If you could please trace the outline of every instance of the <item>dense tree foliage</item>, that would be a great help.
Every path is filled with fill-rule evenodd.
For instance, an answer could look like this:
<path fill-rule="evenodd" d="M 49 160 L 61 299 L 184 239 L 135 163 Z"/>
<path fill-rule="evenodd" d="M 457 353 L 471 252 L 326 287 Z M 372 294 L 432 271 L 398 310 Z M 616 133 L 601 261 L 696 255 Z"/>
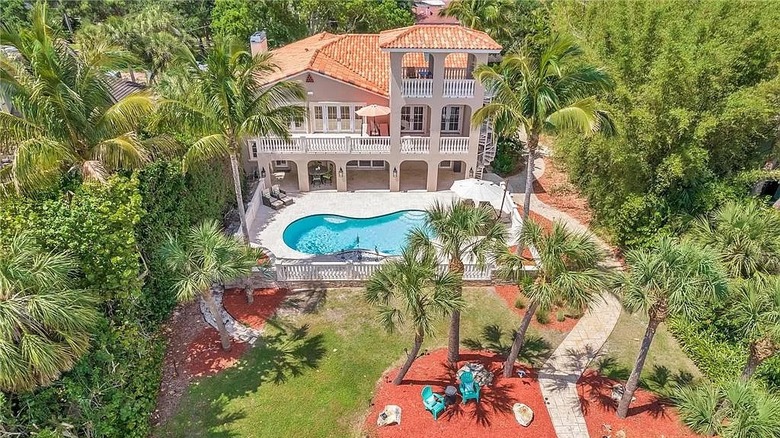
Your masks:
<path fill-rule="evenodd" d="M 240 0 L 216 0 L 212 15 L 211 28 L 214 33 L 238 38 L 245 42 L 252 33 L 262 30 L 266 31 L 270 47 L 277 47 L 321 31 L 328 31 L 338 33 L 369 33 L 414 24 L 409 2 L 393 0 L 354 0 L 332 1 L 310 0 L 260 0 L 256 1 Z"/>
<path fill-rule="evenodd" d="M 126 64 L 127 54 L 105 41 L 94 41 L 95 45 L 84 45 L 78 53 L 70 48 L 59 32 L 47 24 L 48 9 L 42 3 L 33 8 L 30 26 L 0 29 L 0 43 L 17 48 L 17 53 L 0 53 L 0 92 L 9 95 L 16 113 L 0 112 L 0 129 L 4 134 L 0 139 L 0 146 L 11 149 L 15 157 L 13 165 L 0 169 L 0 192 L 30 192 L 51 185 L 64 172 L 76 173 L 84 179 L 103 181 L 109 173 L 124 168 L 137 168 L 151 160 L 155 146 L 163 144 L 155 139 L 142 139 L 136 134 L 142 122 L 154 110 L 153 100 L 147 92 L 138 92 L 116 101 L 111 94 L 105 73 Z"/>
<path fill-rule="evenodd" d="M 780 105 L 780 80 L 778 73 L 780 30 L 776 25 L 780 17 L 780 10 L 772 2 L 745 2 L 723 1 L 698 2 L 678 1 L 656 2 L 615 1 L 578 3 L 556 2 L 553 11 L 555 25 L 578 36 L 591 59 L 606 66 L 616 82 L 616 89 L 607 106 L 616 119 L 619 137 L 587 139 L 565 136 L 557 140 L 557 152 L 564 161 L 574 182 L 587 194 L 599 225 L 613 235 L 616 244 L 637 245 L 653 238 L 660 229 L 677 230 L 691 217 L 710 210 L 719 202 L 723 181 L 745 170 L 758 169 L 770 155 L 776 139 L 777 116 Z"/>

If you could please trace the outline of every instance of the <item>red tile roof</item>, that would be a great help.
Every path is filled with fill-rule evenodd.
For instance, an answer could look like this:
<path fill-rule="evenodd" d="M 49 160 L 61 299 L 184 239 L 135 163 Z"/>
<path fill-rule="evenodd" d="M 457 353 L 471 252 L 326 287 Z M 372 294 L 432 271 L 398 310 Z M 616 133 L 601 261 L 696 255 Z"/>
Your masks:
<path fill-rule="evenodd" d="M 499 51 L 503 48 L 486 33 L 455 24 L 439 24 L 437 25 L 418 25 L 387 31 L 380 33 L 380 48 L 387 49 L 421 49 L 444 50 L 476 50 Z"/>
<path fill-rule="evenodd" d="M 336 35 L 324 32 L 287 45 L 272 51 L 274 63 L 279 67 L 278 71 L 264 77 L 263 82 L 270 83 L 308 71 L 316 72 L 384 96 L 389 95 L 389 53 L 381 48 L 409 44 L 415 41 L 430 41 L 434 48 L 448 48 L 451 42 L 465 47 L 452 47 L 453 50 L 484 50 L 488 47 L 492 50 L 500 50 L 500 46 L 483 33 L 458 26 L 444 25 L 428 25 L 426 26 L 413 26 L 375 34 L 354 34 Z M 447 57 L 445 63 L 445 67 L 465 67 L 467 60 L 466 53 L 458 53 Z M 425 66 L 423 53 L 411 53 L 403 59 L 403 66 Z M 468 48 L 466 42 L 471 36 L 476 38 Z M 431 28 L 421 30 L 416 28 Z"/>

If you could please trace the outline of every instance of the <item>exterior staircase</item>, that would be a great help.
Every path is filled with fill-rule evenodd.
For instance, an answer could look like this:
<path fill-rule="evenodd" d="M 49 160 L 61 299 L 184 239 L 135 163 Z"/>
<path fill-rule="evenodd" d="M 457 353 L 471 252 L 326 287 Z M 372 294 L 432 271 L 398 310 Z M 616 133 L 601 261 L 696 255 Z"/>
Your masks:
<path fill-rule="evenodd" d="M 497 138 L 493 132 L 494 124 L 492 119 L 487 119 L 482 124 L 480 128 L 480 133 L 478 147 L 478 156 L 477 169 L 475 173 L 475 179 L 482 179 L 485 168 L 490 165 L 495 158 L 497 147 Z M 486 90 L 484 102 L 486 104 L 492 101 L 492 93 Z"/>

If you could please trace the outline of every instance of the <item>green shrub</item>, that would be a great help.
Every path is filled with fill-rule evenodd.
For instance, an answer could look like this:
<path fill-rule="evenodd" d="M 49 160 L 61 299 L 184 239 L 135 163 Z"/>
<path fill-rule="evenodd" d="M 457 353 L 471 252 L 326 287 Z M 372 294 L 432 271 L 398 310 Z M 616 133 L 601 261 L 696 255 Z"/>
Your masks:
<path fill-rule="evenodd" d="M 742 349 L 735 345 L 718 339 L 717 334 L 696 326 L 693 322 L 684 318 L 673 318 L 668 325 L 669 329 L 681 345 L 683 349 L 691 358 L 700 370 L 712 380 L 716 382 L 727 382 L 740 375 L 741 369 L 747 358 L 746 350 Z"/>
<path fill-rule="evenodd" d="M 518 296 L 516 299 L 514 304 L 515 308 L 520 309 L 524 309 L 526 306 L 525 300 L 522 296 Z"/>
<path fill-rule="evenodd" d="M 545 325 L 549 323 L 550 323 L 550 318 L 549 311 L 542 309 L 540 309 L 536 311 L 535 316 L 538 323 Z"/>
<path fill-rule="evenodd" d="M 500 138 L 497 143 L 496 157 L 491 164 L 493 171 L 500 176 L 507 176 L 513 174 L 520 168 L 523 148 L 522 144 L 514 140 L 505 138 Z"/>
<path fill-rule="evenodd" d="M 581 309 L 571 307 L 567 307 L 564 313 L 564 316 L 568 318 L 576 319 L 580 319 L 584 314 L 583 310 Z"/>
<path fill-rule="evenodd" d="M 558 322 L 562 322 L 565 321 L 566 317 L 565 312 L 562 310 L 558 310 L 556 313 L 556 319 Z"/>
<path fill-rule="evenodd" d="M 150 417 L 155 407 L 161 376 L 164 342 L 159 330 L 159 322 L 166 319 L 175 303 L 162 262 L 155 254 L 166 232 L 173 233 L 205 218 L 220 219 L 232 199 L 230 181 L 223 178 L 224 167 L 207 164 L 183 176 L 177 163 L 157 162 L 137 174 L 112 177 L 107 184 L 65 182 L 72 194 L 47 193 L 34 199 L 11 198 L 0 201 L 0 239 L 26 229 L 46 248 L 71 251 L 79 262 L 81 287 L 96 291 L 101 298 L 105 317 L 95 333 L 91 349 L 72 369 L 51 385 L 28 394 L 0 396 L 0 434 L 7 432 L 28 436 L 33 433 L 45 436 L 146 437 L 150 434 Z"/>

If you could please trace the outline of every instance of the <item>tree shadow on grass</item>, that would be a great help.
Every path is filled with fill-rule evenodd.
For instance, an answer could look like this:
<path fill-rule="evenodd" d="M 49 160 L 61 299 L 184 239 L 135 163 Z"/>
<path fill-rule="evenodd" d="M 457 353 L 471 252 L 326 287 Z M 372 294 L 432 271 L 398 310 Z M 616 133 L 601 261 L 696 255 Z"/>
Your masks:
<path fill-rule="evenodd" d="M 615 358 L 607 356 L 600 359 L 596 364 L 596 372 L 586 372 L 578 383 L 585 386 L 584 394 L 581 391 L 580 402 L 583 412 L 587 414 L 589 409 L 596 407 L 612 412 L 616 412 L 618 401 L 611 397 L 613 386 L 617 383 L 625 382 L 630 374 L 630 369 L 619 364 Z M 671 404 L 670 397 L 678 388 L 693 384 L 693 376 L 685 371 L 671 372 L 667 367 L 655 365 L 650 375 L 640 379 L 640 388 L 651 391 L 652 395 L 643 397 L 642 404 L 638 405 L 634 401 L 628 412 L 629 416 L 636 415 L 647 412 L 652 418 L 667 417 L 667 409 Z"/>
<path fill-rule="evenodd" d="M 230 400 L 258 390 L 263 385 L 268 383 L 281 384 L 294 377 L 302 375 L 307 370 L 316 368 L 325 355 L 324 339 L 321 334 L 309 335 L 309 325 L 295 326 L 275 319 L 267 320 L 267 325 L 276 329 L 274 333 L 265 335 L 259 338 L 255 346 L 245 353 L 242 359 L 234 366 L 214 376 L 198 381 L 191 390 L 198 412 L 195 426 L 207 431 L 209 436 L 233 437 L 232 432 L 221 430 L 227 425 L 246 416 L 244 412 L 225 412 Z M 201 406 L 196 399 L 211 400 Z"/>
<path fill-rule="evenodd" d="M 491 324 L 483 327 L 480 338 L 471 338 L 462 340 L 463 345 L 472 350 L 484 350 L 493 352 L 505 357 L 509 354 L 513 340 L 516 334 L 515 329 L 507 333 L 501 327 L 496 324 Z M 551 349 L 550 344 L 541 337 L 527 334 L 518 358 L 522 362 L 526 362 L 532 364 L 540 364 L 549 356 Z"/>

